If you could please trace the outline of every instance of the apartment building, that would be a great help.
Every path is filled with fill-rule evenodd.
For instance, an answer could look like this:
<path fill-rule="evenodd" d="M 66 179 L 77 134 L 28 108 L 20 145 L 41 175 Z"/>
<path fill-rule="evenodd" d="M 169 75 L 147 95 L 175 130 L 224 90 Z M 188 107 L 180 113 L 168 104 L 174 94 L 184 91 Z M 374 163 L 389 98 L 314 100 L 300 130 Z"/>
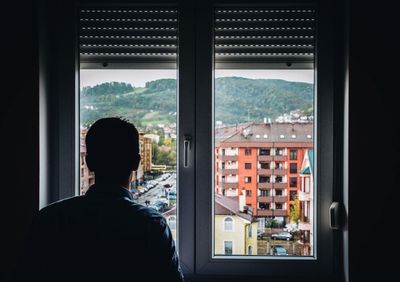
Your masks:
<path fill-rule="evenodd" d="M 216 129 L 215 160 L 215 192 L 228 197 L 238 197 L 243 189 L 246 196 L 246 205 L 253 210 L 253 215 L 260 218 L 273 217 L 280 217 L 285 220 L 289 216 L 290 206 L 300 189 L 300 180 L 299 173 L 306 150 L 313 148 L 313 124 L 309 122 L 285 123 L 272 123 L 266 122 L 249 124 L 245 126 L 239 125 L 226 129 L 222 127 Z"/>
<path fill-rule="evenodd" d="M 142 132 L 140 132 L 139 135 L 139 144 L 140 148 L 141 162 L 144 174 L 151 171 L 152 155 L 152 138 L 147 136 Z"/>

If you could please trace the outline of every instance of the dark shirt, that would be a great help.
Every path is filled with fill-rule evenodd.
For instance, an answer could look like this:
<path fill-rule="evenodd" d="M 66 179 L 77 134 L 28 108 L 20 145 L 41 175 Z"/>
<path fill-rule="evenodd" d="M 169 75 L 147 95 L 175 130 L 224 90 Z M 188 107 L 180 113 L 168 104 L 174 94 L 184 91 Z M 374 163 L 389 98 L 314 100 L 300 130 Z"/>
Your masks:
<path fill-rule="evenodd" d="M 129 191 L 121 187 L 109 187 L 94 185 L 87 191 L 86 195 L 63 200 L 43 208 L 35 218 L 31 227 L 27 240 L 27 244 L 16 273 L 16 281 L 167 281 L 184 281 L 171 232 L 164 218 L 154 210 L 135 203 Z"/>

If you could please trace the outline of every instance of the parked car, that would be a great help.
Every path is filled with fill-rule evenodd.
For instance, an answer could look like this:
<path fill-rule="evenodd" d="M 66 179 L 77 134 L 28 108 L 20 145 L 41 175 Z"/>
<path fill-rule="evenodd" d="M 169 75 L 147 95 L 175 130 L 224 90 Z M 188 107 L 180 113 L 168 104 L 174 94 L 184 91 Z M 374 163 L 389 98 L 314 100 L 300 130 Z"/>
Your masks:
<path fill-rule="evenodd" d="M 265 234 L 265 233 L 259 230 L 257 230 L 257 238 L 259 239 L 263 239 Z"/>
<path fill-rule="evenodd" d="M 283 231 L 281 232 L 272 234 L 271 237 L 271 239 L 278 240 L 287 240 L 287 241 L 291 240 L 293 236 L 289 232 Z"/>
<path fill-rule="evenodd" d="M 283 246 L 277 245 L 273 247 L 273 255 L 280 256 L 286 256 L 288 255 L 287 251 Z"/>

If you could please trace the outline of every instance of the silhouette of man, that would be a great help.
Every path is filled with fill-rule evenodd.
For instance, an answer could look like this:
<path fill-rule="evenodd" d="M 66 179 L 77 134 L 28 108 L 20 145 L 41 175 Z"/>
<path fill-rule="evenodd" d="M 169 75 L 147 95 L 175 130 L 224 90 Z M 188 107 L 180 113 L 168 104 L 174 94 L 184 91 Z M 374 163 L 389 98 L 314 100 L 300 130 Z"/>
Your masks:
<path fill-rule="evenodd" d="M 86 138 L 87 155 L 86 160 L 89 169 L 95 173 L 95 184 L 91 186 L 85 195 L 71 198 L 54 203 L 42 209 L 34 219 L 27 239 L 27 243 L 15 276 L 16 281 L 137 281 L 184 281 L 171 232 L 164 218 L 154 210 L 135 203 L 128 189 L 132 172 L 137 170 L 140 161 L 139 148 L 139 135 L 134 125 L 118 118 L 105 118 L 95 122 L 88 132 Z"/>

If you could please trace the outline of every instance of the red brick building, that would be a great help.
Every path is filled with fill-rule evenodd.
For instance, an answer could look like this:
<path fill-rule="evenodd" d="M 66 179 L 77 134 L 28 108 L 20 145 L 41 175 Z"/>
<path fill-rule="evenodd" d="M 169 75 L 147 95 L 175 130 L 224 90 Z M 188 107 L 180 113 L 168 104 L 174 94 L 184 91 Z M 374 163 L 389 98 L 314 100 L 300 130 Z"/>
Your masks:
<path fill-rule="evenodd" d="M 260 217 L 288 217 L 291 203 L 300 189 L 300 179 L 299 174 L 306 149 L 313 149 L 313 123 L 267 123 L 242 125 L 217 128 L 215 135 L 215 189 L 216 193 L 227 196 L 237 197 L 242 189 L 246 191 L 246 205 L 252 208 L 253 215 Z"/>

